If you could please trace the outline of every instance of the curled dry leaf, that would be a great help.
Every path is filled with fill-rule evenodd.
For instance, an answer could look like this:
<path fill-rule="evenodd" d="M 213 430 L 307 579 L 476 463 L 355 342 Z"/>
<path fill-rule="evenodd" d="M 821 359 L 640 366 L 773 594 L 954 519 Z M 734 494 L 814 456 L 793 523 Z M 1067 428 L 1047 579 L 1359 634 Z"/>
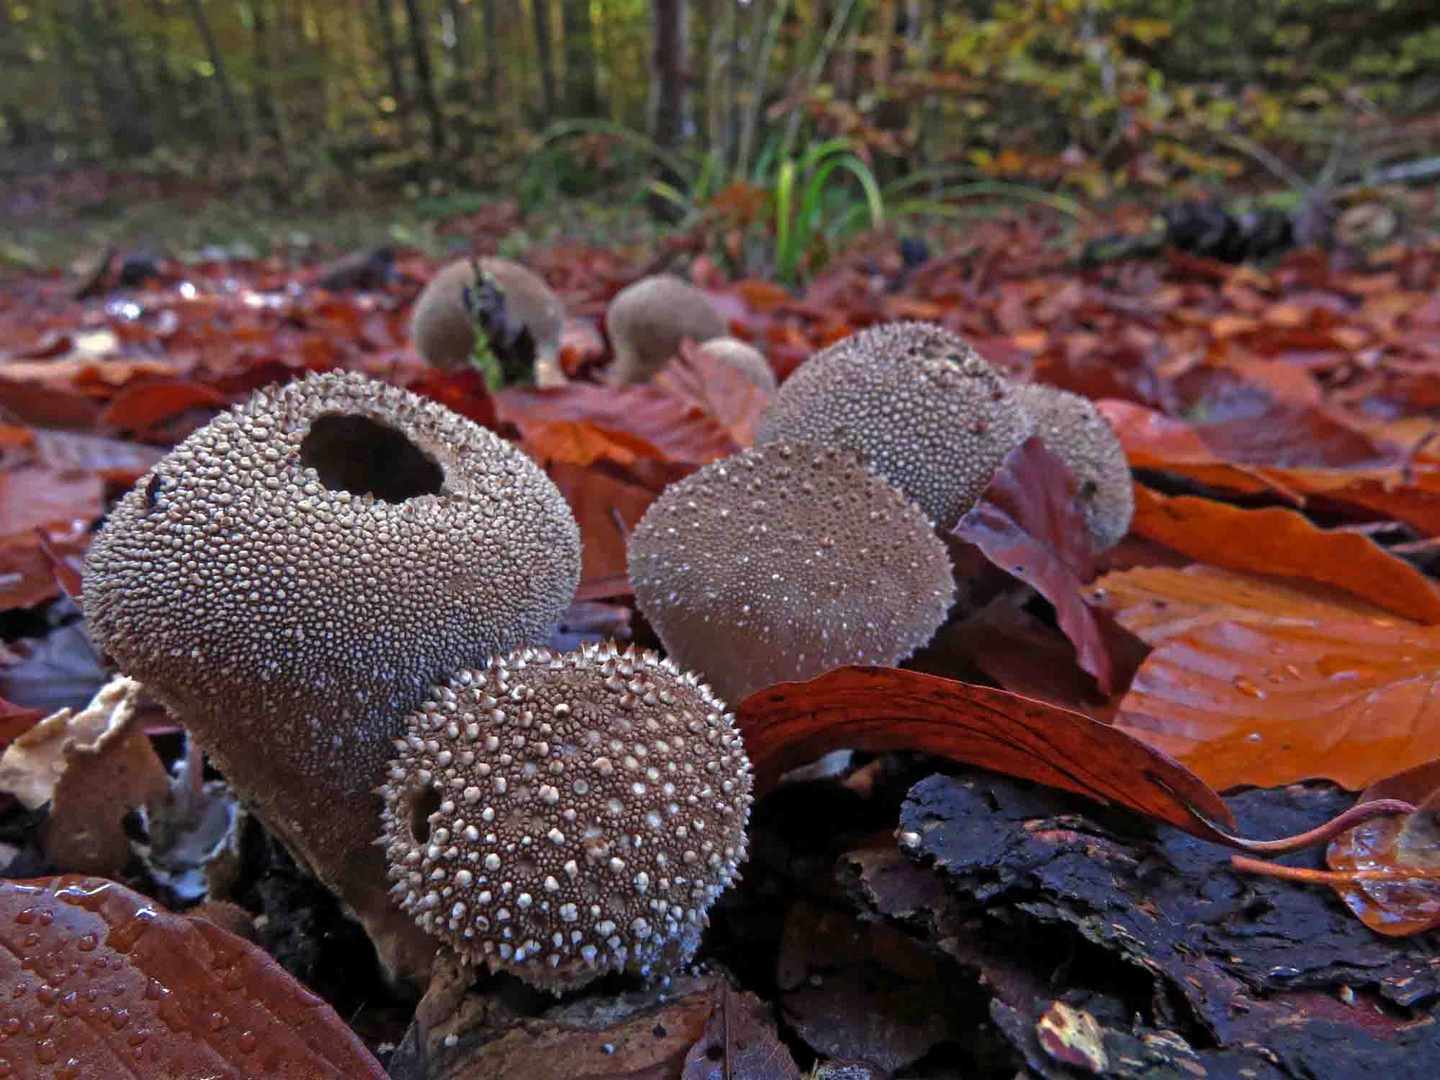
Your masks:
<path fill-rule="evenodd" d="M 977 504 L 960 519 L 951 536 L 978 548 L 993 565 L 1032 586 L 1054 605 L 1060 627 L 1074 645 L 1080 665 L 1093 676 L 1103 693 L 1110 694 L 1127 676 L 1125 636 L 1105 612 L 1091 607 L 1081 586 L 1094 576 L 1096 555 L 1075 490 L 1074 475 L 1033 436 L 1009 453 Z"/>
<path fill-rule="evenodd" d="M 1132 531 L 1200 561 L 1230 569 L 1313 581 L 1339 588 L 1394 613 L 1427 624 L 1440 623 L 1440 589 L 1416 568 L 1380 548 L 1373 540 L 1355 533 L 1322 530 L 1294 510 L 1278 508 L 1246 510 L 1208 499 L 1189 496 L 1168 497 L 1137 484 L 1135 516 Z"/>
<path fill-rule="evenodd" d="M 7 1033 L 0 1055 L 16 1075 L 61 1075 L 73 1080 L 109 1080 L 122 1076 L 185 1077 L 273 1077 L 294 1080 L 383 1078 L 384 1070 L 344 1022 L 325 1002 L 301 986 L 262 950 L 205 920 L 165 912 L 144 896 L 111 881 L 91 877 L 65 876 L 37 880 L 0 882 L 0 978 L 9 989 L 1 1020 Z"/>
<path fill-rule="evenodd" d="M 1402 768 L 1440 757 L 1440 629 L 1416 625 L 1342 596 L 1204 566 L 1181 569 L 1150 567 L 1109 574 L 1097 582 L 1096 600 L 1106 604 L 1124 626 L 1154 647 L 1137 672 L 1116 718 L 1117 727 L 1178 759 L 1218 790 L 1244 785 L 1271 786 L 1324 777 L 1355 791 Z"/>
<path fill-rule="evenodd" d="M 1330 883 L 1348 908 L 1370 928 L 1389 936 L 1402 936 L 1440 928 L 1440 759 L 1413 768 L 1375 784 L 1366 790 L 1361 799 L 1398 798 L 1416 803 L 1416 810 L 1408 816 L 1373 819 L 1350 830 L 1329 844 L 1327 863 L 1336 873 Z"/>
<path fill-rule="evenodd" d="M 138 722 L 139 682 L 116 676 L 78 715 L 67 708 L 50 715 L 15 740 L 0 759 L 0 789 L 12 793 L 25 807 L 35 810 L 49 801 L 51 809 L 44 827 L 44 847 L 51 862 L 64 870 L 98 874 L 120 873 L 132 853 L 121 821 L 129 811 L 161 801 L 168 791 L 168 774 Z"/>
<path fill-rule="evenodd" d="M 782 773 L 840 747 L 873 751 L 914 750 L 977 765 L 1126 808 L 1207 839 L 1230 842 L 1214 825 L 1234 826 L 1230 812 L 1217 794 L 1181 765 L 1124 732 L 1067 709 L 999 690 L 901 669 L 857 666 L 837 669 L 806 682 L 781 684 L 748 696 L 735 711 L 755 771 L 757 794 L 773 786 Z"/>

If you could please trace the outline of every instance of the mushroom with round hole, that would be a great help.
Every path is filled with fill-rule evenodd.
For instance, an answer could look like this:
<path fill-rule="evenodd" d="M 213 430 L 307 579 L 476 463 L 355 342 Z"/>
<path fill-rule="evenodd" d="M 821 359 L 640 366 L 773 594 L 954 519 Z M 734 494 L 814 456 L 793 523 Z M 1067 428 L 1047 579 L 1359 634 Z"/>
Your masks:
<path fill-rule="evenodd" d="M 383 858 L 372 842 L 380 785 L 404 716 L 449 671 L 546 637 L 572 598 L 579 574 L 579 531 L 563 497 L 542 471 L 513 445 L 431 401 L 352 373 L 329 373 L 261 391 L 184 440 L 120 500 L 89 550 L 83 608 L 98 645 L 183 721 L 240 793 L 298 857 L 360 916 L 395 974 L 418 974 L 429 960 L 425 940 L 397 923 L 387 896 Z"/>
<path fill-rule="evenodd" d="M 726 708 L 702 682 L 654 654 L 604 643 L 567 653 L 525 648 L 454 674 L 407 716 L 384 794 L 382 837 L 397 904 L 468 962 L 508 972 L 556 993 L 584 985 L 609 971 L 627 971 L 651 978 L 675 970 L 695 953 L 713 900 L 735 879 L 744 854 L 753 778 L 741 739 Z"/>
<path fill-rule="evenodd" d="M 865 466 L 849 451 L 801 443 L 773 442 L 708 465 L 669 487 L 652 503 L 630 538 L 629 571 L 638 605 L 675 662 L 702 675 L 726 700 L 734 701 L 775 682 L 807 678 L 845 664 L 895 664 L 926 643 L 944 620 L 955 593 L 949 554 L 930 521 L 912 501 Z"/>

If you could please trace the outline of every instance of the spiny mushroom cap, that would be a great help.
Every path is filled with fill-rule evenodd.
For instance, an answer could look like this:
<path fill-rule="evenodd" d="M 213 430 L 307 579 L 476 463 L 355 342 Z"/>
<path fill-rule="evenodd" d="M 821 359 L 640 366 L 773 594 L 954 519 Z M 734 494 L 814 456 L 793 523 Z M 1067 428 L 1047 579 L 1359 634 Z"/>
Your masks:
<path fill-rule="evenodd" d="M 90 548 L 84 584 L 84 609 L 96 643 L 186 722 L 241 794 L 259 804 L 267 820 L 333 888 L 365 849 L 390 743 L 402 720 L 436 681 L 463 665 L 547 636 L 571 599 L 579 576 L 579 530 L 559 490 L 529 458 L 502 438 L 430 401 L 355 374 L 331 372 L 260 392 L 187 438 L 124 495 Z M 372 869 L 384 900 L 382 861 L 375 852 Z"/>
<path fill-rule="evenodd" d="M 784 382 L 762 420 L 756 436 L 759 444 L 786 438 L 853 449 L 875 471 L 910 496 L 942 530 L 949 530 L 981 495 L 1006 454 L 1029 435 L 1030 421 L 1016 404 L 1008 382 L 959 337 L 933 324 L 897 321 L 855 333 L 811 357 Z"/>
<path fill-rule="evenodd" d="M 443 267 L 427 284 L 414 304 L 411 320 L 411 334 L 417 351 L 428 364 L 443 368 L 464 368 L 469 362 L 475 343 L 476 328 L 464 302 L 464 291 L 476 284 L 473 259 L 463 259 Z M 557 361 L 564 324 L 564 305 L 540 277 L 518 263 L 498 257 L 483 257 L 478 260 L 482 270 L 494 279 L 512 316 L 529 329 L 536 348 L 536 385 L 560 385 L 566 381 Z"/>
<path fill-rule="evenodd" d="M 666 489 L 650 507 L 630 538 L 629 571 L 639 606 L 678 665 L 700 672 L 727 700 L 738 701 L 748 693 L 780 681 L 798 680 L 851 663 L 894 664 L 928 641 L 945 617 L 955 591 L 948 551 L 921 510 L 847 451 L 804 444 L 773 443 L 713 463 Z"/>
<path fill-rule="evenodd" d="M 728 330 L 726 322 L 702 291 L 672 275 L 657 275 L 642 279 L 626 287 L 613 298 L 606 313 L 606 326 L 614 351 L 614 359 L 606 376 L 612 384 L 630 384 L 647 381 L 672 358 L 686 339 L 699 343 L 724 335 Z"/>
<path fill-rule="evenodd" d="M 745 829 L 752 799 L 752 774 L 741 740 L 725 707 L 703 683 L 651 652 L 619 651 L 608 642 L 565 654 L 526 648 L 453 676 L 407 719 L 383 794 L 382 837 L 398 904 L 465 958 L 558 992 L 617 970 L 655 976 L 684 963 L 697 946 L 712 902 L 733 881 L 746 849 Z"/>
<path fill-rule="evenodd" d="M 1051 386 L 1031 384 L 1014 387 L 1018 404 L 1034 420 L 1035 432 L 1048 449 L 1062 460 L 1074 474 L 1089 530 L 1099 551 L 1107 549 L 1119 542 L 1129 530 L 1134 508 L 1132 479 L 1125 452 L 1113 429 L 1089 399 Z"/>
<path fill-rule="evenodd" d="M 698 350 L 702 355 L 711 357 L 728 365 L 741 373 L 757 387 L 772 394 L 777 388 L 774 372 L 763 355 L 751 345 L 736 338 L 724 337 L 712 339 L 703 343 Z"/>

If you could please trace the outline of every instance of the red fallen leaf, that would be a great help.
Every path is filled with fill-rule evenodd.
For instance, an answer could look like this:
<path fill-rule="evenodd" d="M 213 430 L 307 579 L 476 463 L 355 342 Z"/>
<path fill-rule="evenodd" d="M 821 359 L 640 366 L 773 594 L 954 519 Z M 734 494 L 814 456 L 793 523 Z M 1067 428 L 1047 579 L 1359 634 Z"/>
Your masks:
<path fill-rule="evenodd" d="M 88 545 L 90 521 L 76 522 L 64 531 L 49 533 L 37 529 L 25 534 L 0 539 L 0 611 L 31 607 L 54 598 L 79 580 L 79 561 Z"/>
<path fill-rule="evenodd" d="M 1361 799 L 1397 798 L 1415 804 L 1416 810 L 1407 816 L 1372 819 L 1340 835 L 1328 846 L 1327 863 L 1336 874 L 1328 881 L 1350 910 L 1374 931 L 1391 936 L 1402 936 L 1440 928 L 1440 759 L 1413 768 L 1370 786 Z"/>
<path fill-rule="evenodd" d="M 100 424 L 116 430 L 143 433 L 191 408 L 223 408 L 230 403 L 226 395 L 211 387 L 183 380 L 160 380 L 129 385 L 111 400 L 99 417 Z"/>
<path fill-rule="evenodd" d="M 43 710 L 22 707 L 0 697 L 0 747 L 29 730 L 44 714 Z"/>
<path fill-rule="evenodd" d="M 51 525 L 67 527 L 77 522 L 90 523 L 100 517 L 104 507 L 104 486 L 100 477 L 94 473 L 54 469 L 41 465 L 26 465 L 0 472 L 0 536 L 13 536 Z"/>
<path fill-rule="evenodd" d="M 1074 645 L 1080 665 L 1093 676 L 1103 693 L 1109 694 L 1124 682 L 1123 634 L 1104 612 L 1091 608 L 1081 587 L 1094 576 L 1096 556 L 1076 495 L 1075 479 L 1066 466 L 1045 448 L 1038 438 L 1032 437 L 1008 454 L 978 503 L 960 519 L 950 535 L 979 549 L 992 564 L 1033 587 L 1054 605 L 1060 627 Z"/>
<path fill-rule="evenodd" d="M 688 466 L 657 460 L 641 460 L 624 469 L 609 462 L 599 462 L 587 468 L 565 463 L 552 465 L 547 472 L 565 497 L 579 525 L 582 539 L 582 585 L 600 579 L 610 582 L 626 580 L 625 592 L 629 593 L 627 550 L 628 536 L 648 507 L 666 485 L 688 474 Z"/>
<path fill-rule="evenodd" d="M 474 369 L 455 372 L 445 372 L 428 367 L 418 380 L 407 387 L 413 392 L 433 400 L 485 427 L 495 429 L 498 425 L 495 400 L 489 392 L 483 375 Z"/>
<path fill-rule="evenodd" d="M 605 459 L 623 466 L 642 459 L 659 459 L 663 456 L 653 445 L 627 432 L 610 430 L 588 421 L 553 420 L 534 423 L 527 421 L 521 422 L 522 444 L 528 453 L 543 464 L 564 463 L 584 467 Z"/>
<path fill-rule="evenodd" d="M 220 1076 L 384 1078 L 384 1071 L 342 1019 L 325 1002 L 305 989 L 259 948 L 205 920 L 167 913 L 143 895 L 104 879 L 70 875 L 36 880 L 0 882 L 0 977 L 11 990 L 7 1011 L 17 1029 L 5 1039 L 5 1057 L 72 1080 L 108 1080 L 120 1076 Z"/>
<path fill-rule="evenodd" d="M 688 343 L 682 343 L 681 355 L 671 360 L 652 380 L 652 384 L 714 419 L 726 432 L 739 448 L 753 445 L 760 418 L 770 403 L 771 394 L 756 385 L 740 370 Z"/>
<path fill-rule="evenodd" d="M 1066 709 L 1003 691 L 902 669 L 856 666 L 837 669 L 805 682 L 781 684 L 749 695 L 735 711 L 755 773 L 757 792 L 771 788 L 782 773 L 835 749 L 853 748 L 871 751 L 914 750 L 988 768 L 1130 809 L 1207 839 L 1229 842 L 1213 823 L 1233 827 L 1231 813 L 1216 793 L 1183 766 L 1122 731 Z"/>
<path fill-rule="evenodd" d="M 1201 561 L 1229 569 L 1315 581 L 1342 589 L 1395 613 L 1428 624 L 1440 623 L 1440 591 L 1424 574 L 1357 533 L 1324 531 L 1293 510 L 1274 508 L 1247 511 L 1205 498 L 1187 496 L 1167 497 L 1137 484 L 1133 532 Z"/>
<path fill-rule="evenodd" d="M 1138 670 L 1116 718 L 1117 726 L 1177 759 L 1219 790 L 1245 785 L 1268 787 L 1323 777 L 1356 791 L 1395 771 L 1440 756 L 1440 629 L 1416 625 L 1343 595 L 1198 565 L 1182 570 L 1152 566 L 1110 574 L 1099 580 L 1093 596 L 1153 649 Z"/>

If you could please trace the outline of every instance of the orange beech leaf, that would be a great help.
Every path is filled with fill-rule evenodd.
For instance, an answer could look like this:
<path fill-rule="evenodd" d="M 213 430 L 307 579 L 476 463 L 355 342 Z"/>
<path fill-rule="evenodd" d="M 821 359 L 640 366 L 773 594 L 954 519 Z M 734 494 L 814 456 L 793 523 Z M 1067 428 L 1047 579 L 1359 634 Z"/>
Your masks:
<path fill-rule="evenodd" d="M 682 343 L 680 355 L 669 362 L 652 380 L 652 384 L 713 418 L 740 448 L 751 446 L 761 417 L 770 403 L 771 394 L 758 386 L 737 367 L 688 343 Z"/>
<path fill-rule="evenodd" d="M 1361 799 L 1398 798 L 1414 803 L 1417 809 L 1405 817 L 1374 818 L 1346 832 L 1328 845 L 1327 864 L 1341 876 L 1330 883 L 1342 900 L 1369 928 L 1390 936 L 1401 936 L 1440 928 L 1440 760 L 1434 760 L 1383 780 L 1366 789 Z"/>
<path fill-rule="evenodd" d="M 603 459 L 625 466 L 641 459 L 659 459 L 663 456 L 652 444 L 628 432 L 612 430 L 587 421 L 552 420 L 535 423 L 527 421 L 521 423 L 522 444 L 526 451 L 542 463 L 563 463 L 585 467 Z"/>
<path fill-rule="evenodd" d="M 1070 710 L 1008 692 L 903 669 L 856 666 L 837 669 L 805 682 L 781 684 L 749 695 L 735 711 L 756 775 L 757 791 L 769 789 L 783 772 L 838 748 L 920 751 L 987 768 L 1124 807 L 1210 840 L 1230 842 L 1214 825 L 1234 827 L 1231 813 L 1217 794 L 1181 765 L 1118 729 Z"/>
<path fill-rule="evenodd" d="M 34 529 L 52 525 L 64 529 L 78 522 L 89 523 L 99 518 L 103 510 L 104 485 L 100 476 L 94 473 L 72 469 L 56 469 L 40 465 L 28 465 L 0 471 L 0 538 L 29 533 Z"/>
<path fill-rule="evenodd" d="M 1440 756 L 1440 629 L 1415 624 L 1338 593 L 1202 566 L 1183 569 L 1149 567 L 1109 574 L 1096 583 L 1095 599 L 1110 608 L 1122 624 L 1154 647 L 1137 672 L 1115 718 L 1117 726 L 1180 760 L 1218 790 L 1244 785 L 1267 787 L 1322 777 L 1356 791 L 1392 772 Z"/>
<path fill-rule="evenodd" d="M 1055 606 L 1059 626 L 1073 644 L 1081 667 L 1094 677 L 1102 692 L 1108 695 L 1124 681 L 1125 634 L 1114 626 L 1106 611 L 1091 608 L 1081 586 L 1094 576 L 1096 555 L 1075 491 L 1077 483 L 1067 467 L 1043 446 L 1039 439 L 1032 436 L 1008 454 L 979 501 L 960 520 L 950 534 L 957 540 L 976 546 L 993 565 L 1032 586 Z"/>
<path fill-rule="evenodd" d="M 168 913 L 146 897 L 101 877 L 68 876 L 0 883 L 0 967 L 7 993 L 4 1056 L 25 1075 L 62 1075 L 74 1080 L 112 1080 L 117 1077 L 266 1076 L 295 1080 L 384 1078 L 383 1069 L 341 1018 L 325 1002 L 304 988 L 259 948 L 205 920 Z"/>
<path fill-rule="evenodd" d="M 214 388 L 183 380 L 160 380 L 129 385 L 113 398 L 99 417 L 100 424 L 115 429 L 142 433 L 192 408 L 222 409 L 230 403 L 228 397 Z"/>
<path fill-rule="evenodd" d="M 565 463 L 554 464 L 546 470 L 566 499 L 580 527 L 582 546 L 581 590 L 586 590 L 588 583 L 604 580 L 609 591 L 600 595 L 629 594 L 627 548 L 629 534 L 664 487 L 688 474 L 690 467 L 657 460 L 640 460 L 625 468 L 603 460 L 589 467 Z"/>
<path fill-rule="evenodd" d="M 1395 613 L 1428 624 L 1440 623 L 1440 591 L 1430 579 L 1406 562 L 1384 551 L 1367 537 L 1355 533 L 1324 531 L 1293 510 L 1277 508 L 1246 510 L 1208 499 L 1189 496 L 1168 497 L 1137 484 L 1133 532 L 1198 560 L 1230 569 L 1310 580 L 1340 588 Z"/>

